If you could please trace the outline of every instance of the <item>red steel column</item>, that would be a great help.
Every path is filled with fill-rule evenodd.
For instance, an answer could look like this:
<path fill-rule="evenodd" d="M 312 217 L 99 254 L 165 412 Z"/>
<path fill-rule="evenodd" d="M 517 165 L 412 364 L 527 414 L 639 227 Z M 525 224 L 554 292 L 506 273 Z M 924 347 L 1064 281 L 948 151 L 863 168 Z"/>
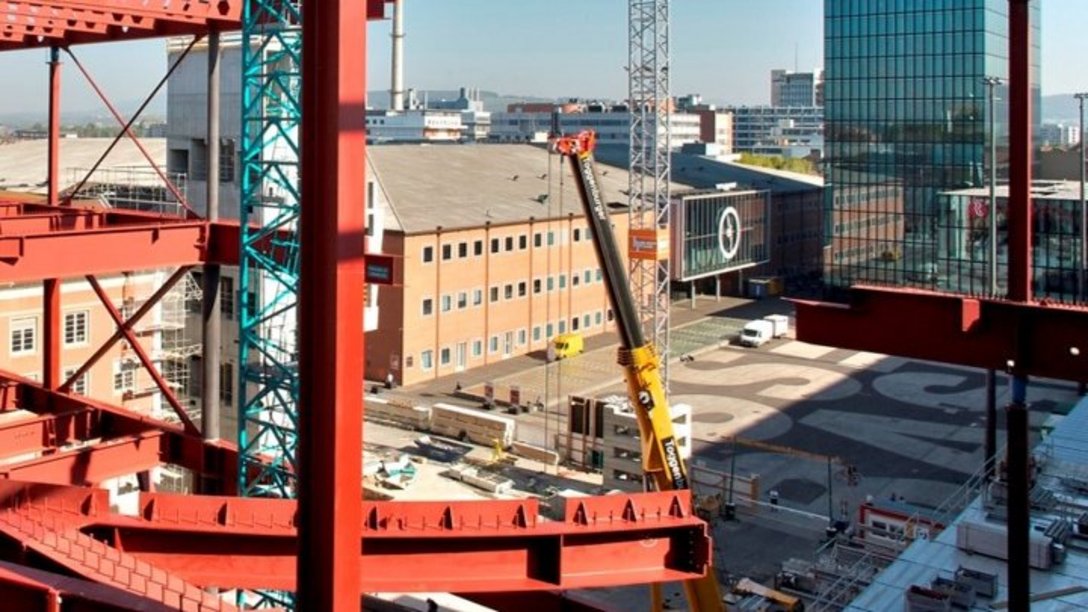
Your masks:
<path fill-rule="evenodd" d="M 61 314 L 61 284 L 58 278 L 43 279 L 43 383 L 46 389 L 57 390 L 64 381 L 61 375 Z"/>
<path fill-rule="evenodd" d="M 60 71 L 59 50 L 56 46 L 50 48 L 50 60 L 49 64 L 50 82 L 48 127 L 48 169 L 47 194 L 48 204 L 54 206 L 59 205 L 59 161 L 60 127 L 60 88 L 61 84 Z"/>
<path fill-rule="evenodd" d="M 46 389 L 55 390 L 62 384 L 61 373 L 61 309 L 60 302 L 61 288 L 59 278 L 43 279 L 43 348 L 42 379 Z M 60 135 L 60 73 L 59 50 L 56 46 L 50 49 L 49 71 L 50 79 L 48 129 L 48 156 L 47 203 L 52 206 L 59 206 L 59 157 Z"/>
<path fill-rule="evenodd" d="M 367 3 L 356 0 L 328 0 L 303 2 L 303 49 L 301 187 L 301 284 L 299 293 L 300 383 L 298 462 L 300 467 L 299 482 L 300 540 L 297 599 L 302 610 L 358 611 L 360 605 L 362 464 L 364 256 L 365 212 L 365 83 Z"/>
<path fill-rule="evenodd" d="M 1032 260 L 1031 241 L 1032 223 L 1030 186 L 1032 158 L 1031 29 L 1029 0 L 1009 0 L 1010 140 L 1010 194 L 1008 210 L 1009 244 L 1009 296 L 1012 300 L 1026 302 L 1032 299 Z M 1006 408 L 1008 501 L 1008 538 L 1007 545 L 1009 596 L 1010 610 L 1030 610 L 1030 481 L 1028 432 L 1029 412 L 1026 397 L 1027 378 L 1023 373 L 1023 362 L 1029 355 L 1016 354 L 1013 368 L 1012 401 Z"/>
<path fill-rule="evenodd" d="M 1009 33 L 1009 100 L 1010 194 L 1007 211 L 1009 232 L 1009 298 L 1015 301 L 1029 301 L 1032 296 L 1032 258 L 1031 243 L 1032 221 L 1030 192 L 1032 153 L 1032 137 L 1031 132 L 1032 108 L 1030 51 L 1030 0 L 1010 0 Z"/>

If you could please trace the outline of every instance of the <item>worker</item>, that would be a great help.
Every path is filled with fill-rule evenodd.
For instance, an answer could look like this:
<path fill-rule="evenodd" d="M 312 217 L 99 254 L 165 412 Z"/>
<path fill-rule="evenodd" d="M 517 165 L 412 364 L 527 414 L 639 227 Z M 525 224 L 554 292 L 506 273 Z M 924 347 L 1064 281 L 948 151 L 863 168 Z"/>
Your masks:
<path fill-rule="evenodd" d="M 777 507 L 779 504 L 779 493 L 776 489 L 772 489 L 769 493 L 770 503 L 772 506 Z"/>
<path fill-rule="evenodd" d="M 385 381 L 385 385 L 386 389 L 393 389 L 395 384 L 395 380 L 394 376 L 392 372 L 388 372 Z"/>

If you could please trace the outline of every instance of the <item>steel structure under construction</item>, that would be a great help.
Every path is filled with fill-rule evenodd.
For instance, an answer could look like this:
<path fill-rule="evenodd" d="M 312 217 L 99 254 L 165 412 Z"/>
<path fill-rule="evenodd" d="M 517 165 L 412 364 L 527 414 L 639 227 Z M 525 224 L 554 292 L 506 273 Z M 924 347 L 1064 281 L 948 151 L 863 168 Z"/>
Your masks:
<path fill-rule="evenodd" d="M 706 525 L 691 514 L 689 495 L 683 491 L 587 498 L 571 506 L 562 521 L 543 522 L 534 501 L 383 503 L 362 501 L 361 471 L 364 251 L 363 178 L 356 162 L 365 154 L 364 115 L 366 38 L 361 23 L 384 17 L 387 1 L 283 3 L 235 0 L 145 3 L 139 0 L 59 1 L 5 6 L 4 49 L 52 47 L 48 195 L 42 201 L 9 195 L 0 204 L 1 282 L 44 282 L 43 384 L 0 372 L 3 470 L 0 535 L 13 553 L 0 563 L 0 589 L 14 609 L 138 608 L 156 603 L 183 609 L 235 609 L 233 590 L 291 592 L 313 609 L 358 610 L 361 593 L 376 591 L 447 591 L 477 595 L 496 606 L 558 607 L 557 590 L 681 580 L 704 576 L 710 556 Z M 219 32 L 243 29 L 261 44 L 278 45 L 276 69 L 249 64 L 245 175 L 250 183 L 243 224 L 219 221 L 211 207 L 205 219 L 189 206 L 181 189 L 148 158 L 181 213 L 112 209 L 78 197 L 93 169 L 67 197 L 61 193 L 59 173 L 60 54 L 65 51 L 77 67 L 79 43 L 188 34 L 216 44 Z M 253 335 L 246 350 L 263 353 L 248 381 L 259 391 L 244 402 L 254 417 L 244 449 L 217 439 L 207 411 L 199 428 L 154 360 L 137 342 L 133 328 L 197 266 L 241 265 L 259 273 L 258 287 L 279 286 L 242 305 Z M 84 277 L 95 288 L 98 276 L 136 268 L 175 270 L 148 301 L 120 310 L 99 292 L 117 329 L 105 346 L 127 341 L 175 414 L 176 424 L 68 393 L 60 374 L 59 279 Z M 266 332 L 292 299 L 278 297 L 298 280 L 298 343 L 270 346 Z M 142 489 L 135 515 L 116 515 L 99 484 L 135 473 Z M 197 481 L 200 496 L 151 493 L 152 472 L 166 465 L 185 470 Z M 297 456 L 285 455 L 284 422 L 259 422 L 278 403 L 297 408 Z M 138 117 L 125 119 L 85 73 L 123 129 L 118 136 L 140 143 L 128 129 Z M 268 156 L 272 143 L 282 144 L 295 158 Z M 300 42 L 268 34 L 290 29 Z M 239 494 L 273 495 L 241 500 Z M 211 87 L 208 105 L 219 103 Z"/>
<path fill-rule="evenodd" d="M 692 514 L 690 494 L 676 491 L 579 498 L 558 522 L 542 521 L 535 500 L 467 502 L 362 502 L 363 301 L 367 263 L 389 264 L 365 253 L 365 179 L 358 162 L 365 157 L 366 21 L 385 17 L 387 0 L 280 2 L 269 0 L 43 0 L 6 3 L 2 49 L 51 48 L 48 189 L 45 199 L 0 194 L 0 282 L 43 283 L 42 383 L 0 371 L 0 474 L 0 588 L 5 606 L 21 610 L 128 609 L 158 605 L 181 609 L 237 609 L 231 591 L 291 592 L 313 610 L 358 610 L 362 592 L 446 591 L 467 594 L 502 609 L 570 609 L 556 592 L 577 588 L 697 580 L 706 574 L 712 553 L 706 524 Z M 252 65 L 254 119 L 246 159 L 251 188 L 243 224 L 200 217 L 165 172 L 155 171 L 180 208 L 178 215 L 108 208 L 61 193 L 59 172 L 61 52 L 88 78 L 129 139 L 135 118 L 123 118 L 79 61 L 79 44 L 183 34 L 216 37 L 244 27 L 263 42 L 279 26 L 297 29 L 300 53 L 270 73 Z M 1088 344 L 1088 316 L 1083 307 L 1054 306 L 1031 298 L 1029 0 L 1010 0 L 1011 162 L 1009 294 L 1007 299 L 953 296 L 927 291 L 853 287 L 850 306 L 798 303 L 800 340 L 1012 371 L 1016 379 L 1014 401 L 1008 409 L 1010 608 L 1028 609 L 1027 417 L 1023 388 L 1028 375 L 1083 379 L 1081 352 Z M 273 350 L 250 375 L 259 392 L 246 400 L 256 420 L 245 448 L 219 440 L 208 411 L 199 427 L 132 329 L 194 268 L 246 263 L 278 287 L 242 304 L 255 336 L 248 342 L 253 351 Z M 127 342 L 178 420 L 172 423 L 70 393 L 69 386 L 116 342 Z M 69 377 L 61 377 L 61 279 L 85 278 L 117 327 L 96 355 Z M 97 277 L 136 269 L 174 269 L 150 299 L 130 311 L 113 305 Z M 195 476 L 201 496 L 151 492 L 152 473 L 167 465 Z M 135 473 L 141 486 L 138 503 L 127 515 L 113 511 L 102 483 Z M 269 350 L 266 333 L 297 295 L 297 345 L 288 341 Z M 644 46 L 667 53 L 667 1 L 633 2 L 633 9 L 665 11 Z M 291 407 L 292 429 L 258 420 L 276 405 Z M 629 68 L 652 80 L 668 73 L 642 55 Z M 651 261 L 661 253 L 657 221 L 649 234 Z M 271 142 L 282 142 L 296 158 L 269 157 Z M 205 277 L 205 315 L 216 298 Z M 659 98 L 648 110 L 663 112 Z M 632 110 L 648 108 L 633 98 Z"/>

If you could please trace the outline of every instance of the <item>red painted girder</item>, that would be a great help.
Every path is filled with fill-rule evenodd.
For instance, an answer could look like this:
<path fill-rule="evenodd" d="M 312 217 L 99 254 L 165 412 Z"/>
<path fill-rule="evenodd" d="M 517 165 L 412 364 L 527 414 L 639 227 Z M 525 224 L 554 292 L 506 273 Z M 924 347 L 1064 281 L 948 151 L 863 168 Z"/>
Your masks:
<path fill-rule="evenodd" d="M 117 464 L 126 453 L 141 466 L 149 461 L 152 453 L 142 436 L 146 434 L 162 434 L 153 438 L 159 462 L 148 467 L 164 463 L 175 464 L 212 477 L 222 484 L 222 494 L 236 493 L 237 471 L 237 447 L 225 441 L 205 442 L 200 435 L 189 435 L 180 427 L 81 396 L 72 396 L 47 390 L 9 373 L 0 371 L 0 401 L 6 409 L 19 408 L 47 416 L 92 412 L 86 417 L 74 417 L 78 420 L 86 418 L 93 427 L 87 431 L 105 440 L 53 462 L 34 462 L 24 467 L 35 473 L 45 472 L 52 477 L 48 481 L 67 485 L 78 482 L 71 479 L 80 475 L 79 470 L 64 475 L 62 467 L 50 472 L 48 466 L 83 463 L 96 465 L 100 475 L 108 467 L 116 465 L 120 471 L 116 476 L 137 472 L 136 465 Z M 11 478 L 23 473 L 24 463 L 5 466 L 13 471 Z M 77 437 L 83 433 L 78 421 L 69 430 Z M 103 459 L 96 457 L 101 452 Z"/>
<path fill-rule="evenodd" d="M 175 20 L 190 23 L 205 23 L 210 20 L 239 22 L 242 14 L 243 0 L 159 0 L 152 2 L 141 0 L 24 0 L 21 4 L 32 5 L 54 10 L 95 11 L 111 14 L 140 16 Z"/>
<path fill-rule="evenodd" d="M 5 14 L 6 22 L 0 27 L 0 31 L 8 33 L 30 36 L 43 36 L 51 38 L 63 38 L 67 32 L 77 32 L 101 35 L 106 33 L 109 26 L 105 23 L 88 22 L 81 20 L 64 20 L 30 17 L 23 15 L 9 9 L 5 11 L 0 4 L 0 15 Z"/>
<path fill-rule="evenodd" d="M 216 258 L 215 262 L 225 265 L 237 265 L 238 253 L 229 249 L 230 244 L 237 244 L 238 223 L 193 221 L 152 225 L 126 225 L 84 230 L 69 230 L 13 236 L 0 235 L 0 282 L 23 282 L 52 277 L 59 278 L 116 273 L 125 271 L 202 264 L 209 261 L 209 253 Z M 226 244 L 215 244 L 217 238 L 227 240 Z M 209 250 L 209 235 L 213 243 Z"/>
<path fill-rule="evenodd" d="M 811 343 L 1002 371 L 1014 368 L 1026 375 L 1068 380 L 1084 380 L 1088 369 L 1088 308 L 1058 305 L 972 298 L 928 291 L 871 287 L 852 288 L 849 305 L 794 300 L 797 322 L 797 339 Z"/>
<path fill-rule="evenodd" d="M 165 432 L 150 431 L 140 434 L 118 437 L 73 450 L 66 450 L 11 464 L 0 466 L 0 477 L 18 481 L 95 486 L 106 480 L 154 468 L 166 462 L 163 456 Z"/>
<path fill-rule="evenodd" d="M 0 30 L 0 51 L 53 45 L 68 46 L 76 44 L 187 34 L 198 35 L 205 33 L 213 25 L 223 31 L 239 29 L 243 0 L 227 0 L 208 2 L 184 0 L 165 0 L 149 3 L 144 0 L 104 0 L 93 2 L 71 1 L 32 1 L 6 3 L 0 10 L 9 20 Z"/>
<path fill-rule="evenodd" d="M 620 612 L 619 608 L 603 605 L 573 593 L 537 591 L 531 592 L 460 593 L 456 595 L 486 607 L 498 610 L 517 610 L 539 612 Z"/>
<path fill-rule="evenodd" d="M 138 610 L 167 612 L 171 609 L 141 596 L 118 588 L 44 571 L 21 565 L 0 561 L 0 599 L 5 609 L 26 612 L 90 611 L 105 612 Z"/>
<path fill-rule="evenodd" d="M 550 522 L 539 519 L 537 500 L 446 502 L 363 502 L 362 579 L 363 591 L 433 591 L 488 592 L 568 589 L 690 579 L 704 574 L 711 555 L 706 525 L 690 514 L 690 495 L 687 491 L 584 498 L 567 510 L 566 520 Z M 291 500 L 247 499 L 142 494 L 140 518 L 113 515 L 89 517 L 85 529 L 119 538 L 115 545 L 194 584 L 226 587 L 295 589 L 297 503 Z"/>
<path fill-rule="evenodd" d="M 40 23 L 54 24 L 58 26 L 75 23 L 90 23 L 121 27 L 136 28 L 147 28 L 154 24 L 154 19 L 145 15 L 129 13 L 107 12 L 99 10 L 76 7 L 59 7 L 40 2 L 28 2 L 12 1 L 0 6 L 0 13 L 6 13 L 10 15 L 31 18 Z M 200 22 L 199 18 L 193 17 L 190 22 L 196 23 Z"/>
<path fill-rule="evenodd" d="M 31 453 L 53 451 L 62 446 L 95 438 L 101 435 L 99 413 L 89 408 L 85 408 L 56 414 L 28 416 L 24 418 L 7 418 L 0 426 L 0 458 L 5 459 Z"/>

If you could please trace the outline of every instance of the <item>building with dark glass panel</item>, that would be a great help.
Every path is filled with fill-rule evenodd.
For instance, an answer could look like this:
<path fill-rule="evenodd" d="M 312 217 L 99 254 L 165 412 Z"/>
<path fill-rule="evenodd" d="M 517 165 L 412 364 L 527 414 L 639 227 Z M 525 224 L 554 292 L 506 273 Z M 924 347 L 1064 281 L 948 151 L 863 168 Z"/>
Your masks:
<path fill-rule="evenodd" d="M 961 292 L 979 292 L 988 283 L 989 232 L 985 233 L 986 246 L 972 250 L 973 259 L 949 258 L 946 229 L 959 218 L 943 205 L 942 192 L 989 185 L 991 125 L 996 139 L 999 182 L 1007 175 L 1008 0 L 825 0 L 825 177 L 829 183 L 825 232 L 830 250 L 824 276 L 833 287 L 862 282 L 923 286 Z M 1035 124 L 1039 125 L 1039 4 L 1033 6 Z M 1002 79 L 994 89 L 996 113 L 989 115 L 990 86 L 985 83 L 986 76 Z M 999 227 L 997 244 L 1002 253 L 1005 248 L 1005 227 Z"/>

